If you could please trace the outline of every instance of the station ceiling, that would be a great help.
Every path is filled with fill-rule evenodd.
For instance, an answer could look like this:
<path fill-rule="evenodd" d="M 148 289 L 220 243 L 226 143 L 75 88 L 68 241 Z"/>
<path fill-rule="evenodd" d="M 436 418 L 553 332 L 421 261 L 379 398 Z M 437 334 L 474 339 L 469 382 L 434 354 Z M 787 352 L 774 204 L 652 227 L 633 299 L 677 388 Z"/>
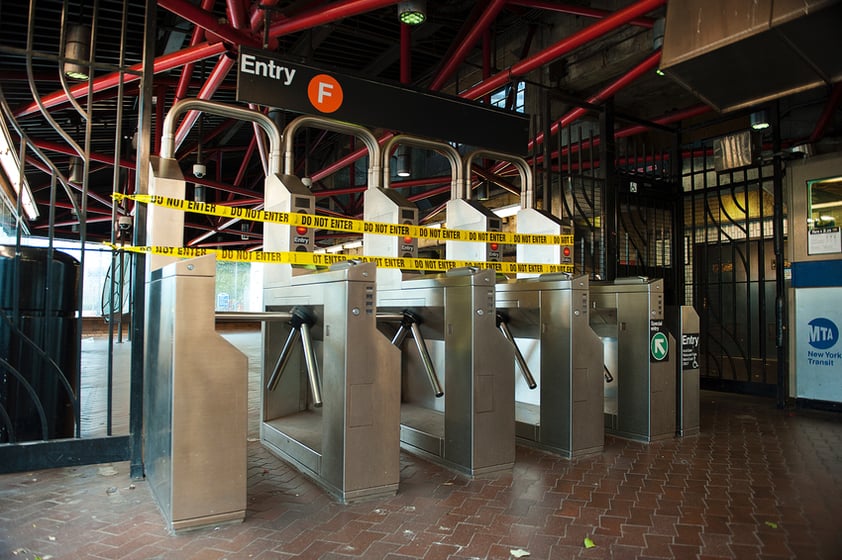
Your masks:
<path fill-rule="evenodd" d="M 132 213 L 131 202 L 113 207 L 111 192 L 135 192 L 136 144 L 147 142 L 153 155 L 160 149 L 161 124 L 176 99 L 199 98 L 243 106 L 237 99 L 237 57 L 241 46 L 267 50 L 299 63 L 389 84 L 403 84 L 417 92 L 434 92 L 478 101 L 524 82 L 533 139 L 547 122 L 564 129 L 577 125 L 579 136 L 595 134 L 601 104 L 612 100 L 618 130 L 634 130 L 644 149 L 667 149 L 681 130 L 681 142 L 697 142 L 732 131 L 747 129 L 751 113 L 761 108 L 778 110 L 782 147 L 802 153 L 840 149 L 842 89 L 833 77 L 814 87 L 724 112 L 674 78 L 656 74 L 661 62 L 658 23 L 670 9 L 665 0 L 611 1 L 487 0 L 426 1 L 426 21 L 412 28 L 398 22 L 398 2 L 381 0 L 161 0 L 154 4 L 153 83 L 141 91 L 147 3 L 135 0 L 32 0 L 0 6 L 0 87 L 3 115 L 17 150 L 22 135 L 29 140 L 23 152 L 25 174 L 40 214 L 25 225 L 34 234 L 78 239 L 82 230 L 88 240 L 109 240 L 116 215 Z M 193 198 L 196 185 L 204 186 L 206 201 L 258 208 L 262 202 L 266 142 L 252 125 L 213 115 L 189 116 L 175 130 L 176 157 L 188 179 L 187 198 Z M 358 141 L 328 131 L 308 130 L 296 140 L 295 175 L 312 177 L 319 211 L 327 215 L 361 217 L 366 175 L 362 163 L 350 164 L 362 146 Z M 225 229 L 216 218 L 191 214 L 186 222 L 185 245 L 258 247 L 263 243 L 260 225 Z M 423 219 L 437 213 L 449 195 L 449 174 L 432 164 L 393 184 L 419 205 Z M 67 40 L 79 26 L 92 41 L 90 79 L 80 81 L 62 76 Z M 151 130 L 136 134 L 144 92 L 152 97 Z M 298 115 L 281 107 L 252 106 L 283 126 Z M 88 167 L 88 175 L 70 176 L 73 159 L 81 154 Z M 192 176 L 192 165 L 198 161 L 207 166 L 204 178 Z M 502 96 L 510 108 L 518 102 L 515 94 Z M 318 236 L 320 245 L 332 244 L 330 233 Z M 836 39 L 814 38 L 834 49 Z M 375 129 L 380 138 L 390 130 Z"/>

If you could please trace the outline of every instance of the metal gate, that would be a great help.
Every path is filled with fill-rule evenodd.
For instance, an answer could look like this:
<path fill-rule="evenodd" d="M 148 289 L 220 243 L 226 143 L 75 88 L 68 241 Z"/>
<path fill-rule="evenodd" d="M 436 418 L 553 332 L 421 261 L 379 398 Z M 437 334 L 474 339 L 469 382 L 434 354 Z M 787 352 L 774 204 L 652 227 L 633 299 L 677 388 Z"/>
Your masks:
<path fill-rule="evenodd" d="M 775 272 L 776 264 L 773 246 L 774 180 L 772 166 L 757 166 L 726 172 L 716 172 L 710 143 L 702 143 L 693 147 L 684 162 L 683 180 L 684 194 L 684 234 L 686 278 L 685 299 L 694 304 L 700 316 L 702 336 L 701 387 L 772 396 L 776 393 L 777 367 L 775 303 L 776 295 Z"/>

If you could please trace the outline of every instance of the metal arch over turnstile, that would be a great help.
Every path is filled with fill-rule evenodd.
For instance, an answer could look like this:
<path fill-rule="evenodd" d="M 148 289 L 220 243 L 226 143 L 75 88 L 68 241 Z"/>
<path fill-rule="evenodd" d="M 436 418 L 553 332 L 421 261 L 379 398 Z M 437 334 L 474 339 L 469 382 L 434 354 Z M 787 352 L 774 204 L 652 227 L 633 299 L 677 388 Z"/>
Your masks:
<path fill-rule="evenodd" d="M 603 375 L 600 340 L 588 325 L 588 277 L 563 274 L 548 274 L 540 276 L 521 274 L 517 280 L 498 281 L 496 287 L 496 303 L 500 326 L 513 346 L 521 375 L 517 376 L 515 394 L 516 433 L 518 442 L 544 449 L 568 458 L 574 458 L 602 451 L 604 442 L 603 415 Z M 521 208 L 517 215 L 517 233 L 557 235 L 565 233 L 563 225 L 555 216 L 534 208 L 534 186 L 528 164 L 520 158 L 491 151 L 476 151 L 465 155 L 465 194 L 469 193 L 470 170 L 473 159 L 480 156 L 511 163 L 519 172 L 521 184 Z M 572 264 L 572 255 L 564 255 L 560 245 L 517 245 L 518 261 L 548 264 Z M 463 254 L 457 253 L 454 258 L 463 258 Z"/>
<path fill-rule="evenodd" d="M 396 494 L 399 481 L 399 380 L 394 373 L 399 369 L 400 353 L 376 327 L 376 265 L 349 262 L 336 265 L 326 272 L 294 271 L 285 265 L 265 265 L 264 308 L 267 313 L 290 312 L 291 321 L 265 323 L 260 434 L 261 441 L 268 449 L 310 476 L 343 502 Z M 284 131 L 284 172 L 266 186 L 267 210 L 294 211 L 302 207 L 314 208 L 312 193 L 292 173 L 293 135 L 304 125 L 358 136 L 369 147 L 371 161 L 380 161 L 379 144 L 365 128 L 306 115 L 291 121 Z M 263 245 L 266 250 L 312 250 L 312 230 L 303 235 L 289 226 L 265 224 Z"/>
<path fill-rule="evenodd" d="M 215 332 L 214 306 L 215 258 L 211 255 L 185 261 L 165 256 L 149 255 L 148 275 L 146 279 L 146 305 L 144 373 L 144 465 L 146 478 L 170 530 L 175 531 L 243 520 L 246 510 L 247 357 Z M 184 100 L 175 104 L 164 121 L 161 156 L 150 159 L 148 194 L 184 198 L 186 182 L 174 157 L 173 131 L 177 116 L 188 110 L 194 109 L 259 123 L 270 136 L 272 171 L 277 172 L 280 162 L 280 132 L 266 116 L 249 110 L 201 100 Z M 150 205 L 147 214 L 147 241 L 152 245 L 179 246 L 183 244 L 184 218 L 182 212 Z"/>
<path fill-rule="evenodd" d="M 514 433 L 513 352 L 497 328 L 494 294 L 494 272 L 490 270 L 456 269 L 435 277 L 391 271 L 378 271 L 378 312 L 383 330 L 396 331 L 395 342 L 401 343 L 405 332 L 411 330 L 418 352 L 408 349 L 404 352 L 401 367 L 401 405 L 400 438 L 403 449 L 472 476 L 512 468 L 515 456 Z M 369 186 L 365 194 L 365 220 L 417 224 L 417 207 L 388 186 L 388 166 L 386 162 L 393 147 L 400 144 L 435 150 L 450 161 L 452 172 L 452 194 L 456 197 L 461 181 L 461 157 L 449 144 L 407 136 L 394 136 L 384 147 L 384 187 Z M 389 239 L 373 234 L 364 236 L 364 251 L 370 256 L 404 256 L 417 254 L 417 240 Z"/>
<path fill-rule="evenodd" d="M 676 433 L 676 382 L 675 363 L 677 351 L 673 336 L 666 328 L 663 280 L 640 277 L 618 278 L 612 282 L 591 282 L 589 290 L 592 304 L 589 323 L 602 340 L 605 372 L 605 431 L 614 435 L 643 442 L 650 442 L 673 437 Z M 657 342 L 667 340 L 667 349 Z"/>

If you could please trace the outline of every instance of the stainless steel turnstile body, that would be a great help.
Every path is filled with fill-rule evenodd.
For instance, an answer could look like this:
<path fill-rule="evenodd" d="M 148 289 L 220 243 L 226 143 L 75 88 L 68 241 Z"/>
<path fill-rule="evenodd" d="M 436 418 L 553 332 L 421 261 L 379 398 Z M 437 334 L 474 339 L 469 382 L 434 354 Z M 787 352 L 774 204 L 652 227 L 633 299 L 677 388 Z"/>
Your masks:
<path fill-rule="evenodd" d="M 144 392 L 144 462 L 146 478 L 170 530 L 174 531 L 243 520 L 246 511 L 247 429 L 247 357 L 216 333 L 214 315 L 215 257 L 207 256 L 176 262 L 154 271 L 147 283 Z"/>
<path fill-rule="evenodd" d="M 700 430 L 700 322 L 698 314 L 692 306 L 684 305 L 682 306 L 669 306 L 667 316 L 668 326 L 676 341 L 676 351 L 680 353 L 675 358 L 676 392 L 676 436 L 688 436 L 697 435 Z"/>
<path fill-rule="evenodd" d="M 444 396 L 438 399 L 430 385 L 425 365 L 417 352 L 404 351 L 401 369 L 401 446 L 406 450 L 472 476 L 512 468 L 515 457 L 514 409 L 514 359 L 511 347 L 496 328 L 495 305 L 495 276 L 492 270 L 458 269 L 440 277 L 404 281 L 398 289 L 378 290 L 378 309 L 382 312 L 412 312 L 421 318 L 420 329 L 427 342 L 431 359 L 444 390 Z"/>
<path fill-rule="evenodd" d="M 568 458 L 573 458 L 602 451 L 604 440 L 603 413 L 603 365 L 601 340 L 589 326 L 589 301 L 588 280 L 586 276 L 571 278 L 564 273 L 498 283 L 496 287 L 496 301 L 498 312 L 505 315 L 507 324 L 537 383 L 537 389 L 530 389 L 521 376 L 516 376 L 516 433 L 519 442 L 543 448 Z"/>
<path fill-rule="evenodd" d="M 605 430 L 614 435 L 645 442 L 675 437 L 675 342 L 664 326 L 665 312 L 663 280 L 651 280 L 644 278 L 624 278 L 609 282 L 590 282 L 591 305 L 590 325 L 603 341 L 606 376 L 605 391 Z"/>
<path fill-rule="evenodd" d="M 314 406 L 306 369 L 306 351 L 293 352 L 274 390 L 267 389 L 267 383 L 292 327 L 284 322 L 264 323 L 264 358 L 260 437 L 267 448 L 311 477 L 344 502 L 396 494 L 399 480 L 400 381 L 396 374 L 400 367 L 400 353 L 376 327 L 376 270 L 373 263 L 364 263 L 326 272 L 294 277 L 289 285 L 264 289 L 264 308 L 269 312 L 305 309 L 316 319 L 311 332 L 321 378 L 321 407 Z"/>

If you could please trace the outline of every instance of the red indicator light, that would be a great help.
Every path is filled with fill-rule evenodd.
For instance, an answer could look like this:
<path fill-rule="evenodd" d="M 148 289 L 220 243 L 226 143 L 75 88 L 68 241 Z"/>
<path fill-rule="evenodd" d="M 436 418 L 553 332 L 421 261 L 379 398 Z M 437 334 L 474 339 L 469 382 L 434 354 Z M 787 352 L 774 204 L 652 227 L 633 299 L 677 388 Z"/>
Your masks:
<path fill-rule="evenodd" d="M 568 247 L 564 247 L 563 250 L 563 255 L 566 257 L 570 256 L 571 252 L 570 248 Z"/>
<path fill-rule="evenodd" d="M 296 229 L 296 233 L 299 235 L 303 235 L 307 234 L 308 230 L 308 228 L 303 226 L 297 226 Z"/>
<path fill-rule="evenodd" d="M 412 237 L 406 236 L 403 239 L 404 244 L 408 244 L 412 243 L 413 239 Z"/>
<path fill-rule="evenodd" d="M 497 251 L 499 247 L 499 244 L 497 243 L 492 243 L 491 242 L 490 247 L 492 251 Z"/>

